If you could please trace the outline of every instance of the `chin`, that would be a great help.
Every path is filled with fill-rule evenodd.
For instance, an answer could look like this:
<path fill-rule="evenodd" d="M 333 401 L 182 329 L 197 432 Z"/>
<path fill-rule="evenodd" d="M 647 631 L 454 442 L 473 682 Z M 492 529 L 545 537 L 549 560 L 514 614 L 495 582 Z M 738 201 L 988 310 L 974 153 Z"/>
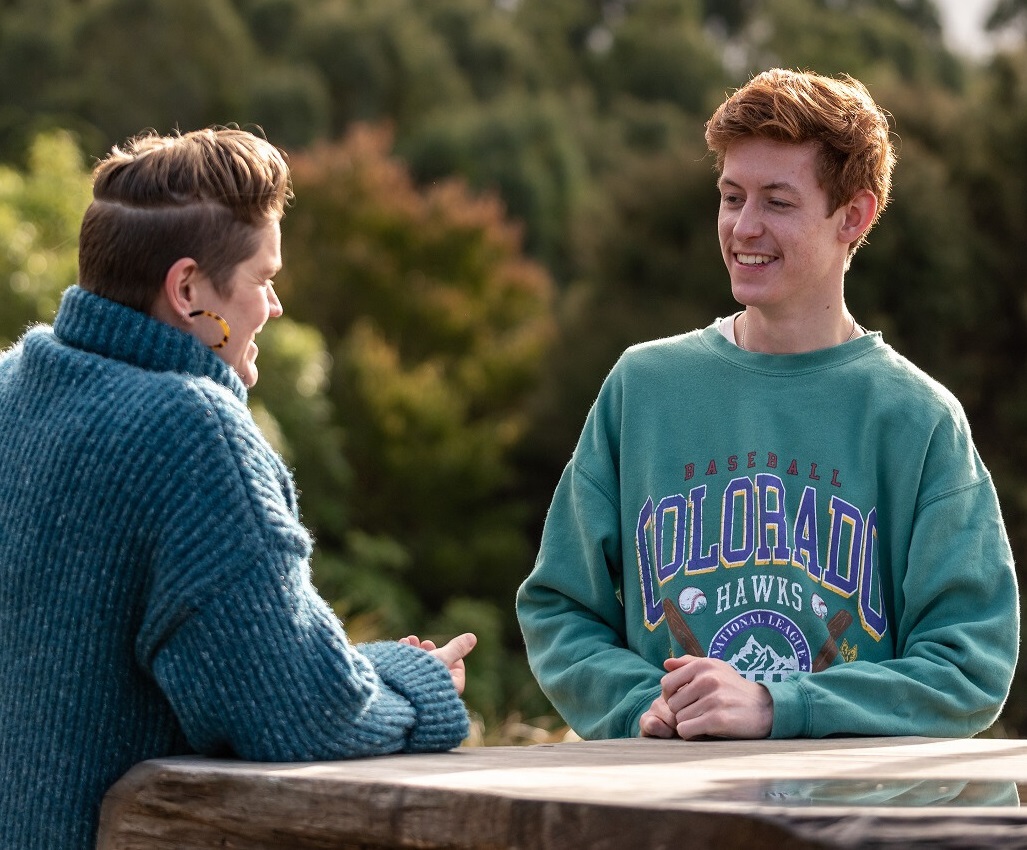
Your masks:
<path fill-rule="evenodd" d="M 247 388 L 251 388 L 257 383 L 258 375 L 258 371 L 254 363 L 244 363 L 234 367 L 239 377 Z"/>
<path fill-rule="evenodd" d="M 731 290 L 732 296 L 736 302 L 747 307 L 753 301 L 752 294 L 748 287 L 743 285 L 739 285 L 732 281 Z"/>

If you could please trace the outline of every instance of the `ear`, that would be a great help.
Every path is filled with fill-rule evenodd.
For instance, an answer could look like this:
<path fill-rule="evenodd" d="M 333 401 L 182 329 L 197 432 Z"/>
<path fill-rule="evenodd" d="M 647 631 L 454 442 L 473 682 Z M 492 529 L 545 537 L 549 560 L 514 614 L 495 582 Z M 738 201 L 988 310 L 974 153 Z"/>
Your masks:
<path fill-rule="evenodd" d="M 877 213 L 878 205 L 876 196 L 868 189 L 862 189 L 846 204 L 842 207 L 844 214 L 839 231 L 839 238 L 846 244 L 851 244 L 859 240 L 872 224 Z"/>
<path fill-rule="evenodd" d="M 194 310 L 200 273 L 198 265 L 194 259 L 186 257 L 178 260 L 170 266 L 152 307 L 151 312 L 154 317 L 180 328 L 185 328 L 190 324 L 189 313 Z"/>

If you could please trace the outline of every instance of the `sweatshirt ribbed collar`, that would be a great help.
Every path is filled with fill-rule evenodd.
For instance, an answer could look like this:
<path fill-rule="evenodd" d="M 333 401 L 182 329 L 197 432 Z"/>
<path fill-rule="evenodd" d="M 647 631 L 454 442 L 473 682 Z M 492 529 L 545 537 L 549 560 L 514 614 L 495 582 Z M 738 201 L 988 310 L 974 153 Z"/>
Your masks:
<path fill-rule="evenodd" d="M 176 372 L 201 377 L 207 377 L 228 388 L 245 403 L 247 396 L 246 387 L 233 369 L 194 337 L 146 314 L 107 299 L 73 285 L 65 291 L 53 326 L 56 337 L 70 346 L 155 372 Z"/>
<path fill-rule="evenodd" d="M 718 324 L 724 320 L 719 318 L 701 332 L 700 340 L 718 357 L 744 369 L 761 374 L 786 376 L 821 371 L 839 366 L 885 348 L 881 333 L 877 331 L 868 331 L 855 339 L 833 346 L 808 352 L 793 354 L 770 354 L 748 351 L 727 340 L 721 332 Z"/>

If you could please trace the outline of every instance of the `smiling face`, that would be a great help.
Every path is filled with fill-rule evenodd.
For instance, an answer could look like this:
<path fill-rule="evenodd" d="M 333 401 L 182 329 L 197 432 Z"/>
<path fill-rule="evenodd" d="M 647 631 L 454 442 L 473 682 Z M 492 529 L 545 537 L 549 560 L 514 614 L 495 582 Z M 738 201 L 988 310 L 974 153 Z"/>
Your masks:
<path fill-rule="evenodd" d="M 848 246 L 853 237 L 846 228 L 846 205 L 831 213 L 827 194 L 816 178 L 817 152 L 816 143 L 789 144 L 756 137 L 740 137 L 728 145 L 719 186 L 721 196 L 718 229 L 723 258 L 730 275 L 733 297 L 743 305 L 757 307 L 766 312 L 793 316 L 840 305 Z"/>
<path fill-rule="evenodd" d="M 256 253 L 237 265 L 231 275 L 226 296 L 219 295 L 208 280 L 201 302 L 203 309 L 216 313 L 226 320 L 230 329 L 229 341 L 223 347 L 215 350 L 218 356 L 233 367 L 247 387 L 255 386 L 258 376 L 256 362 L 258 351 L 255 338 L 269 319 L 281 316 L 283 309 L 271 281 L 281 268 L 281 234 L 279 221 L 275 220 L 260 227 Z"/>

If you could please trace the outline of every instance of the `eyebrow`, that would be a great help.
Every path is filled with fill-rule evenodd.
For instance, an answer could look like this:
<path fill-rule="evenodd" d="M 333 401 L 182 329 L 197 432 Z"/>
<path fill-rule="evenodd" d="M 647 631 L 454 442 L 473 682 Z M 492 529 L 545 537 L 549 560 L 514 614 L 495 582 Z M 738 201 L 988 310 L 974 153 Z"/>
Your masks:
<path fill-rule="evenodd" d="M 761 191 L 784 191 L 799 194 L 799 190 L 795 185 L 785 181 L 777 181 L 765 184 L 759 187 Z M 740 189 L 744 188 L 740 184 L 726 177 L 722 176 L 718 181 L 718 188 L 728 185 L 735 188 Z"/>

